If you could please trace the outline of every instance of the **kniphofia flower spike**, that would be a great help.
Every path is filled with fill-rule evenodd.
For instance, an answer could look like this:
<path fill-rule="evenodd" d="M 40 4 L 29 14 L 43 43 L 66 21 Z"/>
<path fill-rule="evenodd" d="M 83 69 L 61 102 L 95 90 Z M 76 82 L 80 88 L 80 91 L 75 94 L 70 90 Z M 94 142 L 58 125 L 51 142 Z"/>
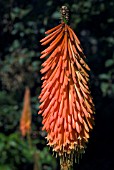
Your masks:
<path fill-rule="evenodd" d="M 43 74 L 42 81 L 43 79 L 42 89 L 41 93 L 39 97 L 41 103 L 39 108 L 40 108 L 39 114 L 42 114 L 43 118 L 43 130 L 45 129 L 47 132 L 47 137 L 48 145 L 52 147 L 53 151 L 57 152 L 60 157 L 61 161 L 61 168 L 66 166 L 68 170 L 68 168 L 72 165 L 73 161 L 73 156 L 74 154 L 77 158 L 81 155 L 79 154 L 84 153 L 85 144 L 88 142 L 89 132 L 93 127 L 94 120 L 93 115 L 94 111 L 94 107 L 92 99 L 88 85 L 89 76 L 87 72 L 91 69 L 88 66 L 85 61 L 85 56 L 81 47 L 80 42 L 73 30 L 66 24 L 68 18 L 67 11 L 67 7 L 63 6 L 61 12 L 62 10 L 62 22 L 57 26 L 45 32 L 45 33 L 49 35 L 41 40 L 42 45 L 49 45 L 41 54 L 41 59 L 47 56 L 50 56 L 46 60 L 42 65 L 41 73 Z"/>
<path fill-rule="evenodd" d="M 22 135 L 23 136 L 24 136 L 28 133 L 30 133 L 31 127 L 31 112 L 30 97 L 30 90 L 27 86 L 26 88 L 24 98 L 23 109 L 20 122 L 20 128 Z"/>

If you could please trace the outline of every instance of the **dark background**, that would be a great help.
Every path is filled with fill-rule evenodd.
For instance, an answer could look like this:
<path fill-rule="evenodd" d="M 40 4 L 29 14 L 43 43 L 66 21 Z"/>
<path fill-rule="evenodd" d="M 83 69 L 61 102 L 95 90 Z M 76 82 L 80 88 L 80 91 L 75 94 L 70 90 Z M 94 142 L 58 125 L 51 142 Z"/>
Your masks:
<path fill-rule="evenodd" d="M 69 24 L 75 32 L 79 38 L 87 58 L 87 62 L 91 69 L 90 76 L 90 84 L 96 112 L 95 119 L 95 125 L 93 130 L 85 153 L 80 161 L 79 165 L 75 164 L 73 169 L 84 170 L 114 170 L 114 143 L 113 139 L 114 133 L 114 1 L 112 0 L 67 0 L 29 0 L 25 1 L 21 0 L 0 0 L 0 170 L 29 170 L 33 169 L 34 160 L 33 159 L 33 154 L 37 147 L 40 170 L 55 170 L 59 169 L 59 161 L 52 157 L 50 152 L 46 146 L 45 136 L 46 134 L 41 129 L 41 125 L 42 117 L 37 115 L 39 103 L 37 97 L 40 93 L 41 81 L 41 76 L 40 71 L 41 67 L 40 52 L 45 48 L 40 45 L 40 39 L 44 37 L 44 32 L 60 23 L 60 15 L 59 10 L 61 6 L 67 4 L 70 10 L 70 19 Z M 28 147 L 26 139 L 23 139 L 19 131 L 19 122 L 22 109 L 23 98 L 26 85 L 30 87 L 31 93 L 32 121 L 32 136 L 34 147 L 28 151 Z"/>

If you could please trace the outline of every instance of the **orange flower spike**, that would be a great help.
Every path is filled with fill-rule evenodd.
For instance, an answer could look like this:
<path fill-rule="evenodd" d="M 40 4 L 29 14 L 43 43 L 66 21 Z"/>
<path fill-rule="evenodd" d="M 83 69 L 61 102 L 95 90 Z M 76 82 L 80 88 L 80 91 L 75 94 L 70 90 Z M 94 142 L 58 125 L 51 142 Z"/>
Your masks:
<path fill-rule="evenodd" d="M 20 130 L 22 134 L 22 136 L 24 136 L 28 133 L 30 133 L 31 127 L 31 113 L 30 98 L 30 89 L 27 87 L 25 91 L 24 101 L 23 105 L 23 109 L 20 121 Z"/>
<path fill-rule="evenodd" d="M 43 118 L 42 122 L 44 126 L 43 127 L 47 132 L 47 137 L 48 145 L 50 145 L 56 153 L 60 156 L 61 168 L 69 170 L 73 163 L 73 157 L 74 153 L 78 158 L 82 152 L 84 154 L 84 149 L 89 137 L 89 131 L 93 128 L 94 120 L 93 115 L 94 111 L 94 107 L 90 93 L 89 86 L 88 87 L 89 76 L 87 72 L 91 69 L 88 66 L 85 61 L 85 56 L 81 47 L 79 40 L 71 28 L 67 25 L 68 17 L 68 10 L 66 6 L 61 7 L 62 20 L 61 24 L 57 26 L 46 32 L 47 36 L 41 40 L 42 45 L 50 44 L 41 54 L 43 55 L 39 58 L 43 58 L 50 55 L 42 65 L 41 73 L 44 74 L 42 79 L 43 81 L 42 90 L 39 98 L 41 103 L 39 107 L 39 114 L 42 114 Z"/>
<path fill-rule="evenodd" d="M 48 43 L 50 42 L 48 41 L 52 41 L 50 40 L 54 39 L 54 38 L 61 30 L 61 26 L 60 28 L 53 32 L 49 35 L 42 39 L 43 40 L 39 41 L 43 43 L 40 45 L 44 45 L 43 42 Z"/>

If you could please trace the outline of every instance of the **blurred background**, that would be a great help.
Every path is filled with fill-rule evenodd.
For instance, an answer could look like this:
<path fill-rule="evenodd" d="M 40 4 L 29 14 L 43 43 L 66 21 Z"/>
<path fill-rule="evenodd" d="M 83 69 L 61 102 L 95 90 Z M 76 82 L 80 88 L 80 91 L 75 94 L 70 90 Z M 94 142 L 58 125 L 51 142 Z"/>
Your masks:
<path fill-rule="evenodd" d="M 60 15 L 59 10 L 61 6 L 67 4 L 70 10 L 70 19 L 69 24 L 73 29 L 79 38 L 87 58 L 87 62 L 91 69 L 90 76 L 90 84 L 96 112 L 95 119 L 95 125 L 93 130 L 85 153 L 80 161 L 80 164 L 74 164 L 74 169 L 83 170 L 114 170 L 114 143 L 113 139 L 114 133 L 114 1 L 100 0 L 31 0 L 26 1 L 20 0 L 0 0 L 0 170 L 59 170 L 59 160 L 52 156 L 52 153 L 46 145 L 46 141 L 45 139 L 46 133 L 42 131 L 42 117 L 37 114 L 39 103 L 37 98 L 40 93 L 41 81 L 41 76 L 40 71 L 41 67 L 40 52 L 45 48 L 41 46 L 39 41 L 45 36 L 44 32 L 60 23 Z M 33 146 L 30 148 L 26 137 L 22 137 L 21 133 L 19 129 L 20 123 L 20 119 L 23 107 L 23 100 L 26 86 L 30 87 L 31 95 L 32 127 L 31 137 Z"/>

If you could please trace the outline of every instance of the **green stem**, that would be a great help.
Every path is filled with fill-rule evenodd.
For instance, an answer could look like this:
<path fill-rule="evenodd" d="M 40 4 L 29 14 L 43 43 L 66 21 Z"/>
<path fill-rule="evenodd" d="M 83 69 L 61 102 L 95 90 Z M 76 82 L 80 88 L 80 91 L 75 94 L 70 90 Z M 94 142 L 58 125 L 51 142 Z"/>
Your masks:
<path fill-rule="evenodd" d="M 27 132 L 27 137 L 29 148 L 30 150 L 32 147 L 32 140 L 29 132 Z"/>
<path fill-rule="evenodd" d="M 34 170 L 42 170 L 42 168 L 40 162 L 39 154 L 37 150 L 36 150 L 34 154 Z"/>
<path fill-rule="evenodd" d="M 67 20 L 64 18 L 63 17 L 63 21 L 66 25 L 67 24 Z"/>

